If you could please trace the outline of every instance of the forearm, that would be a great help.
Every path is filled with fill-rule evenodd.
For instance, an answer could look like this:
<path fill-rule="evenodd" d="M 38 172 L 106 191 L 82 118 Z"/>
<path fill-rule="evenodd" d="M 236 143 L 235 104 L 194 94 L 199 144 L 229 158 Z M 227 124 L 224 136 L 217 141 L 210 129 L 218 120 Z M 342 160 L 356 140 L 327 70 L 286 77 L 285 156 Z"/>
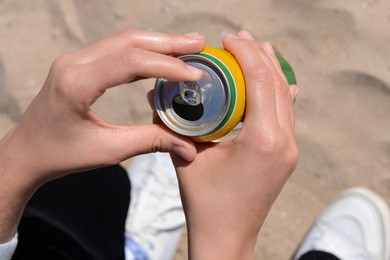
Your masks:
<path fill-rule="evenodd" d="M 258 232 L 259 228 L 258 225 L 252 225 L 249 220 L 243 221 L 239 221 L 245 219 L 239 214 L 248 214 L 248 212 L 241 212 L 238 210 L 233 212 L 228 209 L 233 208 L 232 204 L 227 203 L 217 211 L 216 208 L 206 210 L 212 214 L 207 214 L 195 216 L 201 212 L 198 208 L 186 214 L 188 234 L 188 238 L 189 256 L 191 260 L 204 259 L 225 259 L 230 260 L 243 259 L 247 260 L 254 259 L 254 250 L 256 245 Z"/>

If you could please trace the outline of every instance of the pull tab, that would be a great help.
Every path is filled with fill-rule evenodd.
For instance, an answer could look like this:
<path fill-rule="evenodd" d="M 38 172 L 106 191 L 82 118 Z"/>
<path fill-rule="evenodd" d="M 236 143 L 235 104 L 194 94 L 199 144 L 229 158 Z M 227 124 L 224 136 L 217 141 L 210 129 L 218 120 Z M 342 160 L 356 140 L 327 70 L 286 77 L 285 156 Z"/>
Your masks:
<path fill-rule="evenodd" d="M 192 106 L 196 106 L 200 104 L 202 101 L 202 97 L 201 90 L 197 82 L 189 81 L 182 81 L 179 83 L 180 87 L 180 92 L 182 100 L 183 100 L 188 104 Z"/>

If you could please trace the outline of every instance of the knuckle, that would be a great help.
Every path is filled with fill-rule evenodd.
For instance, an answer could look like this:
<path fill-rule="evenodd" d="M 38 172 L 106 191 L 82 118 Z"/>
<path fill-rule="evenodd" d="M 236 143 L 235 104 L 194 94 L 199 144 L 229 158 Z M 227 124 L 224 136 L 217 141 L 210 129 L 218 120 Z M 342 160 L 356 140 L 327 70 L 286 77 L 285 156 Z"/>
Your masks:
<path fill-rule="evenodd" d="M 140 49 L 136 48 L 132 48 L 126 52 L 123 57 L 123 61 L 125 65 L 125 66 L 134 67 L 139 66 L 143 61 L 144 56 L 143 58 L 142 52 Z"/>
<path fill-rule="evenodd" d="M 299 157 L 298 147 L 297 146 L 295 142 L 293 142 L 293 143 L 289 145 L 288 149 L 286 149 L 285 157 L 284 162 L 285 160 L 286 166 L 290 169 L 295 169 L 298 163 Z"/>
<path fill-rule="evenodd" d="M 162 151 L 163 143 L 163 138 L 160 136 L 155 136 L 152 141 L 151 146 L 151 147 L 150 151 L 154 153 L 160 151 Z"/>
<path fill-rule="evenodd" d="M 269 69 L 263 66 L 259 66 L 259 67 L 253 70 L 249 71 L 250 74 L 249 77 L 255 79 L 258 84 L 262 85 L 264 84 L 271 83 L 273 80 L 271 72 Z"/>
<path fill-rule="evenodd" d="M 53 80 L 51 85 L 51 89 L 50 93 L 52 93 L 55 97 L 68 100 L 77 98 L 80 94 L 78 90 L 80 90 L 80 84 L 82 84 L 82 77 L 79 76 L 80 72 L 77 68 L 69 66 L 71 67 L 66 67 L 61 69 L 61 71 L 57 74 Z"/>
<path fill-rule="evenodd" d="M 133 29 L 127 29 L 120 33 L 121 36 L 130 40 L 130 41 L 137 35 L 138 31 Z"/>
<path fill-rule="evenodd" d="M 294 139 L 285 139 L 284 142 L 285 143 L 279 153 L 278 164 L 283 167 L 287 171 L 285 172 L 291 173 L 296 167 L 298 163 L 298 149 Z"/>
<path fill-rule="evenodd" d="M 72 54 L 68 54 L 63 56 L 56 58 L 53 62 L 51 66 L 49 74 L 44 85 L 48 99 L 52 102 L 54 107 L 59 107 L 63 101 L 77 100 L 80 96 L 79 90 L 81 85 L 85 83 L 85 75 L 83 75 L 80 66 L 75 64 L 72 61 Z"/>
<path fill-rule="evenodd" d="M 284 133 L 283 130 L 274 131 L 269 134 L 263 134 L 260 138 L 260 145 L 253 146 L 256 151 L 252 151 L 258 154 L 263 158 L 267 160 L 273 161 L 277 161 L 279 165 L 284 167 L 290 170 L 294 169 L 297 165 L 299 156 L 298 149 L 295 139 L 293 135 Z"/>
<path fill-rule="evenodd" d="M 54 60 L 51 66 L 50 71 L 50 75 L 54 77 L 56 81 L 60 81 L 59 83 L 64 82 L 62 81 L 67 81 L 71 73 L 70 72 L 72 65 L 71 61 L 70 54 L 69 54 L 58 57 Z"/>
<path fill-rule="evenodd" d="M 57 85 L 58 90 L 66 91 L 67 90 L 72 86 L 76 85 L 77 81 L 77 70 L 74 69 L 70 67 L 66 67 L 68 68 L 64 68 L 61 73 L 57 76 L 57 82 L 56 87 Z"/>
<path fill-rule="evenodd" d="M 280 77 L 275 77 L 274 82 L 276 92 L 277 91 L 283 95 L 289 95 L 289 90 L 287 85 L 284 79 Z"/>
<path fill-rule="evenodd" d="M 260 152 L 268 157 L 268 156 L 272 156 L 280 150 L 283 143 L 280 138 L 279 135 L 280 134 L 272 133 L 270 134 L 263 135 L 262 140 L 262 144 L 263 145 L 259 146 Z"/>
<path fill-rule="evenodd" d="M 68 55 L 64 55 L 55 59 L 52 64 L 50 70 L 51 73 L 57 73 L 61 71 L 68 66 L 69 62 L 68 61 Z"/>
<path fill-rule="evenodd" d="M 282 144 L 281 140 L 280 140 L 278 132 L 276 130 L 272 130 L 270 131 L 264 131 L 253 133 L 252 134 L 251 132 L 252 138 L 245 140 L 245 144 L 244 146 L 251 150 L 251 153 L 257 154 L 263 158 L 271 158 L 275 156 L 281 148 Z M 255 142 L 252 140 L 256 140 Z"/>

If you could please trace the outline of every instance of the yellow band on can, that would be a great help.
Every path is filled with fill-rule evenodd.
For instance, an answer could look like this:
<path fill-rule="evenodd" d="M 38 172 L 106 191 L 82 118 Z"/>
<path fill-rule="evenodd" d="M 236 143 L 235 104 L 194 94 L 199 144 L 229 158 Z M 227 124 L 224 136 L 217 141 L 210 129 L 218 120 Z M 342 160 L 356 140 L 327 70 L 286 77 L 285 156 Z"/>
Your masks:
<path fill-rule="evenodd" d="M 231 131 L 242 119 L 244 114 L 245 108 L 246 93 L 245 92 L 245 80 L 241 69 L 237 61 L 230 53 L 223 49 L 207 46 L 203 51 L 197 54 L 210 60 L 218 66 L 226 77 L 228 86 L 226 86 L 228 92 L 230 90 L 230 103 L 228 107 L 228 111 L 225 118 L 215 131 L 208 135 L 197 137 L 192 137 L 193 140 L 199 142 L 207 142 L 216 140 L 221 138 Z"/>

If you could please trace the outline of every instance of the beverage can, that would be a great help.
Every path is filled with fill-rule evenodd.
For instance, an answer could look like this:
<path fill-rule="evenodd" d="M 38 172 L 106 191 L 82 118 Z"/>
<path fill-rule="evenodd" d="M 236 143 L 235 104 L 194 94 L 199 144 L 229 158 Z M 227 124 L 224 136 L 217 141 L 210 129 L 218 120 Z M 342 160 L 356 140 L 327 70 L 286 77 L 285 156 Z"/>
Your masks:
<path fill-rule="evenodd" d="M 244 115 L 246 95 L 245 90 L 245 80 L 241 69 L 238 63 L 232 55 L 224 49 L 207 46 L 202 52 L 194 54 L 184 55 L 179 58 L 189 65 L 197 68 L 203 71 L 202 78 L 198 81 L 184 81 L 178 82 L 170 81 L 161 78 L 156 80 L 154 91 L 154 101 L 156 110 L 163 123 L 176 133 L 189 137 L 197 142 L 207 142 L 219 140 L 234 129 L 239 128 Z M 290 66 L 282 57 L 277 55 L 286 76 L 286 70 L 293 79 L 289 84 L 295 84 L 295 77 Z"/>

